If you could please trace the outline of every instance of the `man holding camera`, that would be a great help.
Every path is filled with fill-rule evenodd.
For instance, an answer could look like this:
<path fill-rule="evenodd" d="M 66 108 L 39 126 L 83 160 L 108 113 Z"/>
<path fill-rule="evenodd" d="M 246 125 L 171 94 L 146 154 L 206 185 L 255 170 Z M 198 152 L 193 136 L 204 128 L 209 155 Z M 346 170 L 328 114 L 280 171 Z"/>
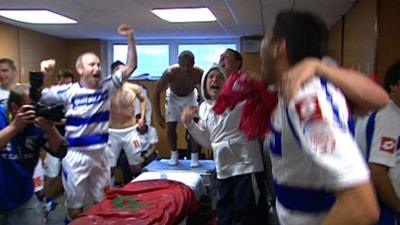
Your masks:
<path fill-rule="evenodd" d="M 33 172 L 39 157 L 40 148 L 43 147 L 54 156 L 61 158 L 65 156 L 68 144 L 66 140 L 59 134 L 52 121 L 37 116 L 29 96 L 29 86 L 25 85 L 17 85 L 10 92 L 8 103 L 8 112 L 0 105 L 0 208 L 0 224 L 11 225 L 29 224 L 34 225 L 44 224 L 44 220 L 42 207 L 38 199 L 34 194 L 34 189 L 32 179 Z M 10 116 L 10 122 L 8 121 L 7 112 Z"/>
<path fill-rule="evenodd" d="M 110 171 L 105 150 L 109 136 L 108 130 L 109 126 L 110 106 L 112 97 L 115 93 L 129 77 L 131 73 L 135 70 L 137 65 L 136 48 L 133 29 L 129 25 L 123 24 L 118 27 L 119 34 L 126 36 L 128 41 L 128 53 L 127 64 L 120 69 L 117 73 L 111 76 L 103 77 L 101 73 L 100 60 L 97 55 L 91 52 L 87 52 L 80 55 L 76 62 L 76 69 L 80 77 L 80 81 L 69 85 L 54 86 L 42 91 L 42 102 L 46 104 L 53 104 L 60 103 L 64 105 L 66 109 L 66 118 L 65 135 L 69 143 L 68 153 L 62 162 L 63 174 L 63 184 L 65 192 L 65 203 L 68 209 L 68 217 L 66 221 L 77 217 L 83 210 L 84 203 L 90 198 L 98 202 L 104 197 L 104 190 L 110 186 Z M 54 62 L 49 61 L 48 64 L 42 63 L 42 71 L 46 74 L 50 72 L 54 66 Z"/>

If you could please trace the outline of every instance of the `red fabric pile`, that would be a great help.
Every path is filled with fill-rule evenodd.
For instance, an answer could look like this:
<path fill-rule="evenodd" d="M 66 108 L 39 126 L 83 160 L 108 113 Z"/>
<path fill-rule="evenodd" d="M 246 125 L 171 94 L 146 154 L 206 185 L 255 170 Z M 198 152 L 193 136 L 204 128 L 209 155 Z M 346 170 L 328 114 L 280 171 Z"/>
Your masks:
<path fill-rule="evenodd" d="M 147 180 L 130 183 L 125 186 L 121 189 L 113 189 L 106 193 L 105 199 L 93 206 L 87 211 L 83 213 L 76 219 L 71 222 L 70 225 L 131 225 L 153 225 L 157 224 L 174 225 L 178 224 L 186 216 L 199 208 L 193 192 L 190 188 L 183 184 L 175 181 L 167 180 Z"/>
<path fill-rule="evenodd" d="M 226 81 L 216 102 L 213 109 L 217 114 L 221 114 L 228 108 L 233 108 L 241 101 L 246 100 L 243 110 L 241 114 L 239 129 L 244 133 L 246 137 L 250 140 L 256 139 L 263 140 L 268 130 L 268 125 L 271 114 L 277 103 L 278 98 L 276 92 L 268 91 L 264 83 L 257 78 L 249 76 L 247 73 L 239 71 L 239 72 L 232 73 Z"/>

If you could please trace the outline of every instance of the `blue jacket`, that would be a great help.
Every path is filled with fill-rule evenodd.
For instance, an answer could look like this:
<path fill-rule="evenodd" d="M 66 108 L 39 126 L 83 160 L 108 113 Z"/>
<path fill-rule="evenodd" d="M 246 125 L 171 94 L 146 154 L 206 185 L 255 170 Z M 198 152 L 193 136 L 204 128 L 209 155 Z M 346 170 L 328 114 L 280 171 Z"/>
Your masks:
<path fill-rule="evenodd" d="M 33 173 L 39 157 L 40 146 L 42 146 L 44 142 L 44 134 L 42 130 L 32 124 L 27 126 L 22 132 L 18 133 L 4 149 L 0 150 L 0 210 L 9 210 L 17 207 L 28 201 L 34 193 L 34 188 L 32 180 Z M 1 130 L 8 126 L 7 115 L 3 107 L 0 106 L 0 130 Z"/>

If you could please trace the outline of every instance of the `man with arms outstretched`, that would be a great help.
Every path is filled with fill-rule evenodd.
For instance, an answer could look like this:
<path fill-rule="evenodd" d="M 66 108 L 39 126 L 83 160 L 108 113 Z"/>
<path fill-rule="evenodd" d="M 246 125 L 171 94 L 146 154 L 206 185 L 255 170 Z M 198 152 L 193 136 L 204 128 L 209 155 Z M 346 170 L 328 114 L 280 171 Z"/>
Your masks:
<path fill-rule="evenodd" d="M 145 122 L 144 114 L 146 110 L 146 105 L 145 98 L 139 85 L 125 82 L 121 88 L 117 91 L 112 99 L 110 114 L 110 126 L 109 133 L 110 135 L 106 150 L 109 158 L 109 162 L 112 172 L 113 173 L 122 149 L 124 149 L 126 155 L 130 166 L 130 170 L 134 172 L 134 165 L 138 164 L 141 158 L 140 151 L 136 151 L 133 143 L 136 126 L 135 109 L 135 100 L 139 99 L 141 103 L 141 108 L 139 113 L 142 115 L 138 121 L 138 127 L 142 128 L 146 125 Z M 124 65 L 118 61 L 111 65 L 112 73 L 113 75 L 119 71 Z"/>

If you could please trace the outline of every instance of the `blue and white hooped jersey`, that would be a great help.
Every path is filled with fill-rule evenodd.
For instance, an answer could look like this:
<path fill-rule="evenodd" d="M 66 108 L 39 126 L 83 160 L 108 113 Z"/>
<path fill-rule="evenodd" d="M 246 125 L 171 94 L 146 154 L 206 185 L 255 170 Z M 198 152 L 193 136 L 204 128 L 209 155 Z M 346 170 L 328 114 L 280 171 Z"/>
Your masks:
<path fill-rule="evenodd" d="M 89 89 L 82 86 L 79 82 L 67 85 L 55 86 L 42 90 L 42 102 L 49 104 L 64 104 L 66 111 L 66 118 L 65 135 L 69 144 L 69 150 L 104 150 L 108 141 L 108 132 L 111 100 L 116 90 L 122 86 L 122 76 L 120 72 L 114 75 L 110 75 L 103 79 L 101 87 L 94 89 Z"/>
<path fill-rule="evenodd" d="M 355 186 L 369 180 L 369 172 L 358 147 L 352 135 L 351 129 L 348 123 L 349 115 L 345 99 L 341 92 L 331 84 L 316 76 L 301 89 L 296 97 L 285 107 L 281 96 L 271 119 L 271 132 L 268 138 L 275 186 L 277 197 L 277 209 L 281 225 L 288 224 L 320 224 L 334 203 L 336 191 Z"/>
<path fill-rule="evenodd" d="M 397 196 L 400 196 L 400 117 L 400 109 L 394 102 L 390 102 L 386 107 L 363 118 L 357 120 L 356 127 L 356 139 L 365 157 L 368 162 L 383 165 L 389 168 L 389 176 L 395 189 Z"/>

